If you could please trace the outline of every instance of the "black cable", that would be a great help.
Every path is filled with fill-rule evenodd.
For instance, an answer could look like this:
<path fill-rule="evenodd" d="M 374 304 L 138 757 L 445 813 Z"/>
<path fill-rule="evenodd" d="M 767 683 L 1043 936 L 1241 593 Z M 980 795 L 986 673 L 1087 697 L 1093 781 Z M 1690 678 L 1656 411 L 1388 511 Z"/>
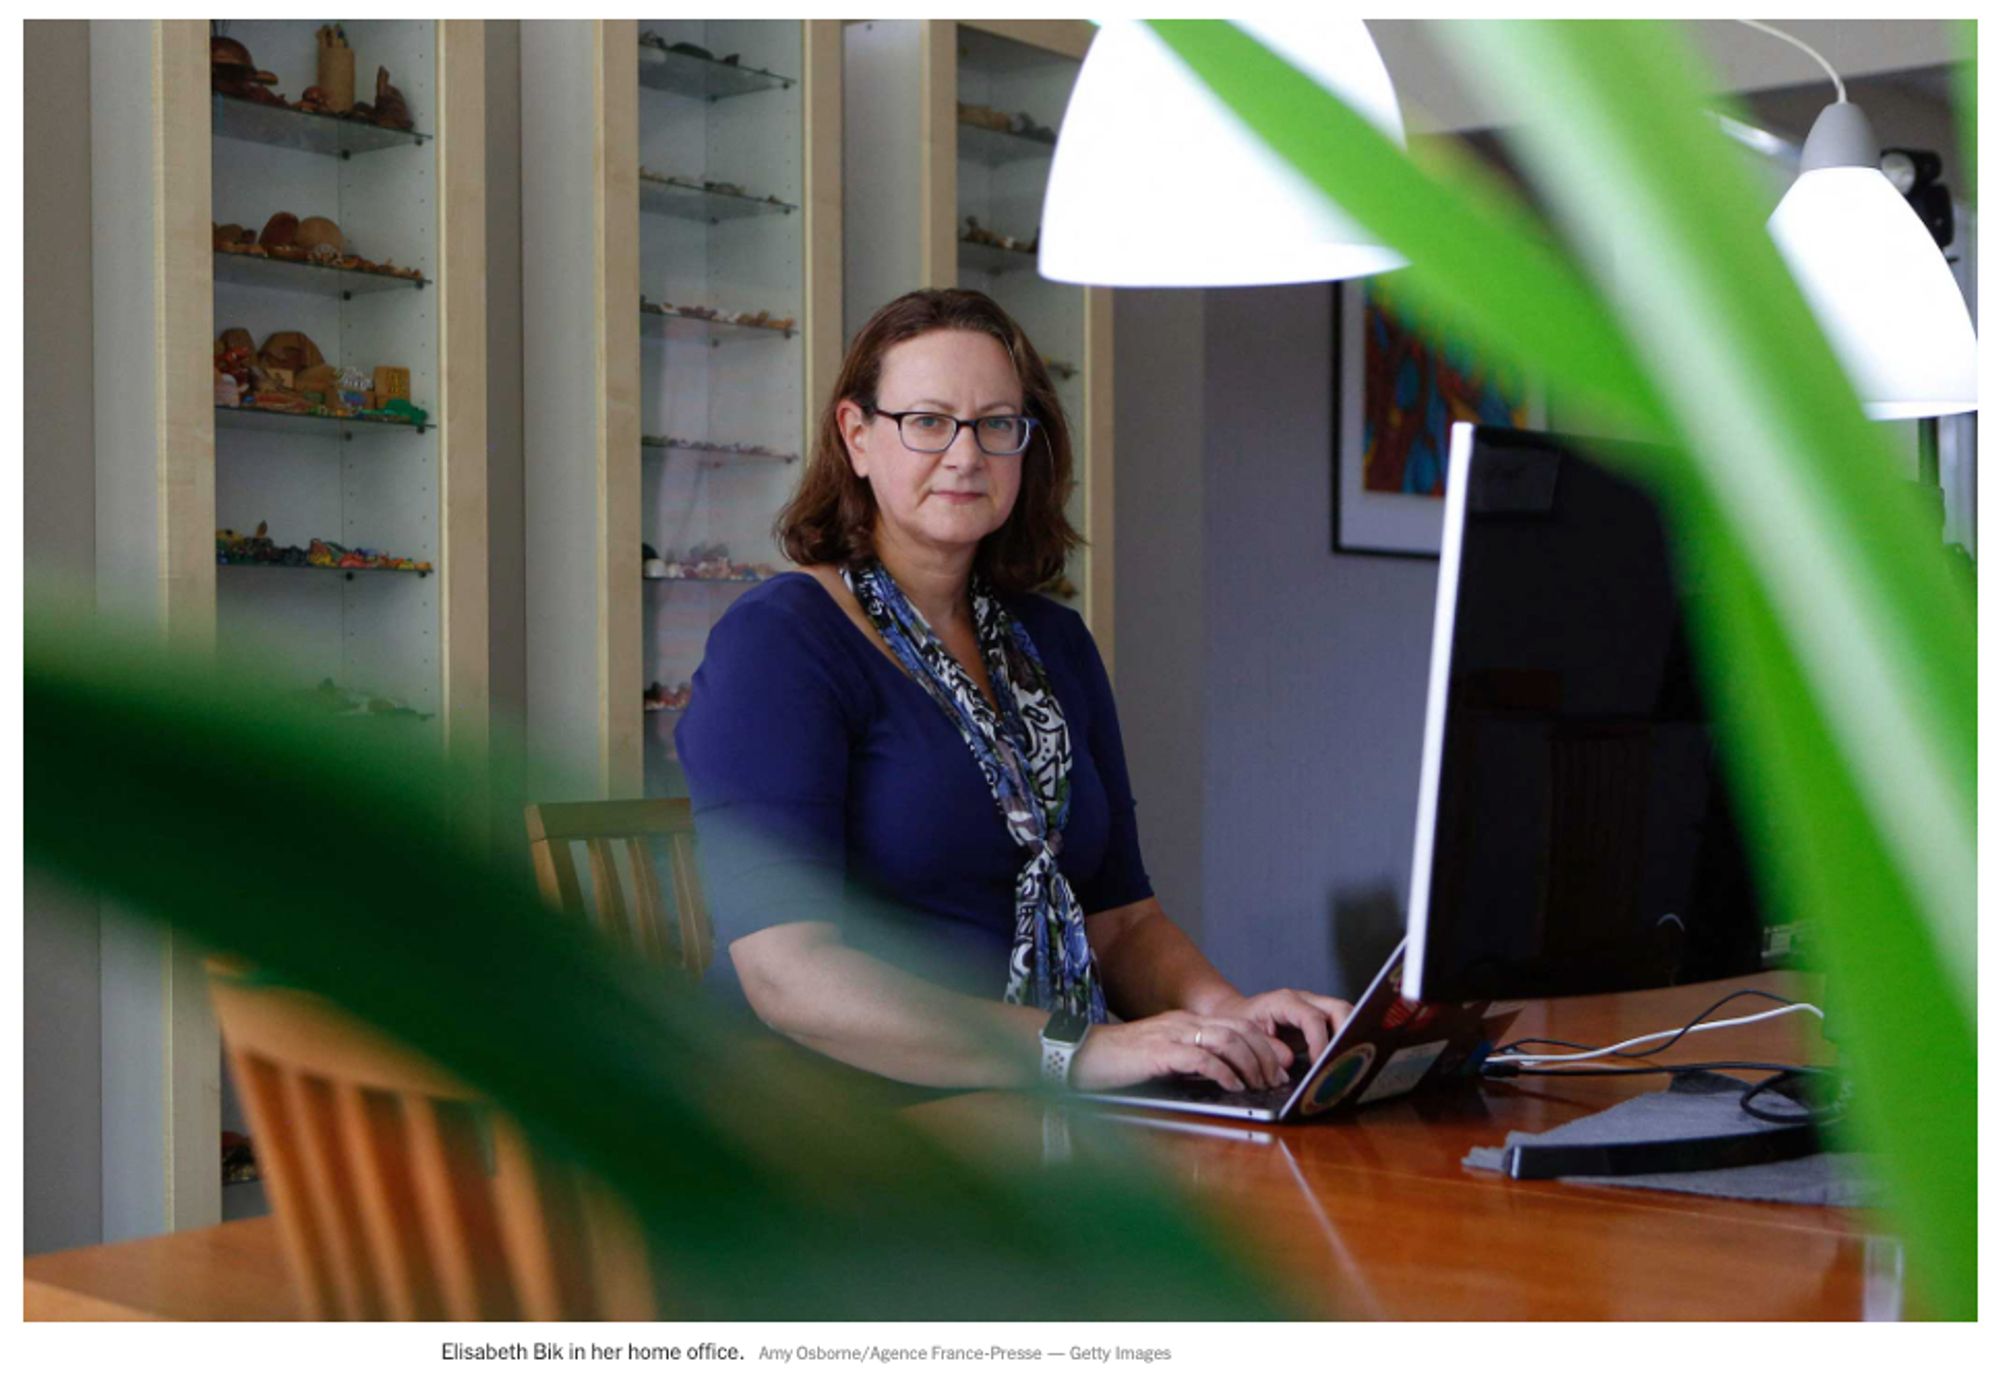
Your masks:
<path fill-rule="evenodd" d="M 1774 1124 L 1827 1124 L 1844 1116 L 1852 1095 L 1852 1078 L 1824 1069 L 1800 1069 L 1793 1075 L 1772 1075 L 1752 1086 L 1740 1101 L 1741 1108 L 1755 1118 Z M 1814 1077 L 1834 1077 L 1837 1082 L 1833 1097 L 1821 1104 L 1803 1093 Z M 1767 1091 L 1789 1101 L 1796 1109 L 1790 1113 L 1772 1112 L 1753 1103 Z"/>
<path fill-rule="evenodd" d="M 1488 1056 L 1483 1076 L 1500 1078 L 1552 1076 L 1608 1079 L 1617 1076 L 1739 1071 L 1765 1072 L 1773 1074 L 1747 1089 L 1739 1101 L 1739 1108 L 1755 1119 L 1774 1125 L 1825 1124 L 1843 1115 L 1851 1085 L 1843 1077 L 1835 1103 L 1817 1109 L 1777 1088 L 1787 1082 L 1802 1083 L 1806 1078 L 1836 1075 L 1829 1068 L 1751 1061 L 1730 1061 L 1599 1068 L 1523 1067 L 1496 1056 Z M 1776 1093 L 1801 1107 L 1800 1113 L 1782 1114 L 1760 1107 L 1755 1101 L 1767 1092 Z"/>

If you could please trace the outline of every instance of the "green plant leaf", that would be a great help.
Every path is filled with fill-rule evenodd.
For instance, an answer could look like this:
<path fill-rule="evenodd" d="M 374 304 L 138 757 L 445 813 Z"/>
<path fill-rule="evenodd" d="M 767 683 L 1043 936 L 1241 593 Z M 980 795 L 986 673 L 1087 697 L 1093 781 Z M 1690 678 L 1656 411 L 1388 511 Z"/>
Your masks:
<path fill-rule="evenodd" d="M 1977 206 L 1977 111 L 1977 21 L 1966 19 L 1949 21 L 1963 56 L 1952 68 L 1952 88 L 1960 138 L 1960 165 L 1964 173 L 1966 198 L 1969 204 Z"/>
<path fill-rule="evenodd" d="M 286 983 L 312 991 L 437 1061 L 521 1120 L 544 1150 L 584 1165 L 624 1195 L 645 1225 L 672 1296 L 668 1316 L 716 1318 L 1258 1318 L 1278 1315 L 1275 1291 L 1222 1252 L 1221 1242 L 1143 1168 L 1107 1161 L 1052 1165 L 976 1156 L 893 1112 L 830 1065 L 778 1052 L 690 985 L 608 947 L 586 923 L 559 919 L 540 906 L 521 858 L 486 862 L 449 831 L 444 809 L 487 769 L 451 769 L 413 745 L 364 736 L 370 721 L 306 716 L 241 673 L 223 676 L 144 646 L 101 642 L 83 621 L 52 623 L 30 616 L 24 688 L 26 850 L 30 861 L 98 889 Z"/>
<path fill-rule="evenodd" d="M 1902 1060 L 1925 1039 L 1940 1047 L 1935 1088 L 1971 1083 L 1976 916 L 1976 645 L 1969 590 L 1950 570 L 1940 538 L 1926 529 L 1879 431 L 1864 421 L 1850 386 L 1764 228 L 1757 198 L 1700 108 L 1713 83 L 1674 27 L 1637 23 L 1477 23 L 1454 29 L 1463 69 L 1548 113 L 1523 127 L 1519 141 L 1543 189 L 1594 263 L 1637 256 L 1653 273 L 1619 278 L 1612 296 L 1714 509 L 1700 539 L 1733 570 L 1738 591 L 1717 597 L 1767 609 L 1757 618 L 1711 605 L 1711 665 L 1742 675 L 1729 703 L 1740 781 L 1767 793 L 1774 851 L 1824 927 L 1851 1021 L 1864 1108 L 1938 1312 L 1965 1313 L 1974 1269 L 1965 1218 L 1974 1196 L 1971 1132 L 1934 1104 L 1933 1086 L 1908 1087 Z"/>
<path fill-rule="evenodd" d="M 1706 575 L 1693 607 L 1736 787 L 1761 824 L 1764 873 L 1796 888 L 1823 931 L 1864 1118 L 1932 1311 L 1955 1317 L 1973 1309 L 1973 775 L 1976 720 L 1970 596 L 1919 515 L 1765 233 L 1743 170 L 1701 112 L 1706 86 L 1678 36 L 1664 26 L 1628 23 L 1447 25 L 1468 71 L 1535 115 L 1525 141 L 1536 183 L 1588 260 L 1597 286 L 1494 218 L 1484 193 L 1466 198 L 1424 177 L 1339 101 L 1230 24 L 1172 22 L 1155 27 L 1220 97 L 1355 219 L 1413 260 L 1412 280 L 1446 301 L 1467 333 L 1644 436 L 1667 442 L 1667 472 L 1652 478 L 1677 516 L 1683 551 Z M 1588 354 L 1518 322 L 1553 316 Z M 1913 1085 L 1906 1061 L 1921 1054 L 1928 1074 Z"/>

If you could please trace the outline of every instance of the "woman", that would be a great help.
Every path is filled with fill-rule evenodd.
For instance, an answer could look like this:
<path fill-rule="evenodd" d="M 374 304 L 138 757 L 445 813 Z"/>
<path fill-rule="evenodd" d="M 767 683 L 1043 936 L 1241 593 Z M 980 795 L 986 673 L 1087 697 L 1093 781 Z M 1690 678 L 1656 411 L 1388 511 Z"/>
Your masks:
<path fill-rule="evenodd" d="M 718 934 L 750 1005 L 771 1028 L 839 1060 L 907 1083 L 964 1088 L 1022 1085 L 1040 1073 L 1081 1089 L 1111 1089 L 1170 1074 L 1204 1076 L 1232 1091 L 1280 1084 L 1293 1055 L 1281 1027 L 1316 1054 L 1347 1012 L 1341 1000 L 1290 990 L 1243 997 L 1163 912 L 1143 871 L 1113 698 L 1092 638 L 1075 613 L 1029 591 L 1056 579 L 1078 537 L 1062 514 L 1072 475 L 1068 428 L 1044 364 L 1017 324 L 986 295 L 958 289 L 915 291 L 880 309 L 850 345 L 799 490 L 777 525 L 785 553 L 800 567 L 745 594 L 714 628 L 676 739 L 692 792 Z"/>

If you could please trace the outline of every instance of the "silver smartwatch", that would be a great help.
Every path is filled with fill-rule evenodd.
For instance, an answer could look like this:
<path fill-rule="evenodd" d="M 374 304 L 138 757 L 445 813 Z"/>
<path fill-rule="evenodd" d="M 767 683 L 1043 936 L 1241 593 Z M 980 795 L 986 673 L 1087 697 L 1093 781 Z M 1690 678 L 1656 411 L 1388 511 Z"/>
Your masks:
<path fill-rule="evenodd" d="M 1082 1016 L 1058 1011 L 1053 1013 L 1041 1033 L 1042 1076 L 1045 1082 L 1058 1087 L 1067 1087 L 1070 1083 L 1071 1065 L 1091 1026 L 1089 1020 Z"/>

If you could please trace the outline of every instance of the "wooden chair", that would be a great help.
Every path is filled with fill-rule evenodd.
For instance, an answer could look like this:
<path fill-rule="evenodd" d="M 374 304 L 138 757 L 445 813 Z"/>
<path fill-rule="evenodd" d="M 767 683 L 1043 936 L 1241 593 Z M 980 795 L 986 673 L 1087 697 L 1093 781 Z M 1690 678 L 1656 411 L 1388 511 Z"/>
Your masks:
<path fill-rule="evenodd" d="M 232 1069 L 250 1115 L 260 1173 L 267 1182 L 304 1313 L 318 1319 L 481 1320 L 648 1320 L 656 1307 L 646 1249 L 628 1212 L 585 1175 L 534 1152 L 513 1121 L 445 1074 L 317 997 L 294 989 L 256 985 L 229 965 L 210 963 L 210 987 Z"/>
<path fill-rule="evenodd" d="M 713 928 L 700 884 L 691 804 L 684 798 L 529 804 L 524 814 L 540 892 L 552 908 L 591 916 L 599 927 L 649 960 L 681 968 L 698 977 L 708 968 L 714 954 Z M 671 912 L 654 865 L 654 844 L 664 839 L 671 878 Z M 589 869 L 590 897 L 588 904 L 574 854 L 580 842 Z M 621 881 L 619 861 L 625 864 L 629 882 Z"/>

